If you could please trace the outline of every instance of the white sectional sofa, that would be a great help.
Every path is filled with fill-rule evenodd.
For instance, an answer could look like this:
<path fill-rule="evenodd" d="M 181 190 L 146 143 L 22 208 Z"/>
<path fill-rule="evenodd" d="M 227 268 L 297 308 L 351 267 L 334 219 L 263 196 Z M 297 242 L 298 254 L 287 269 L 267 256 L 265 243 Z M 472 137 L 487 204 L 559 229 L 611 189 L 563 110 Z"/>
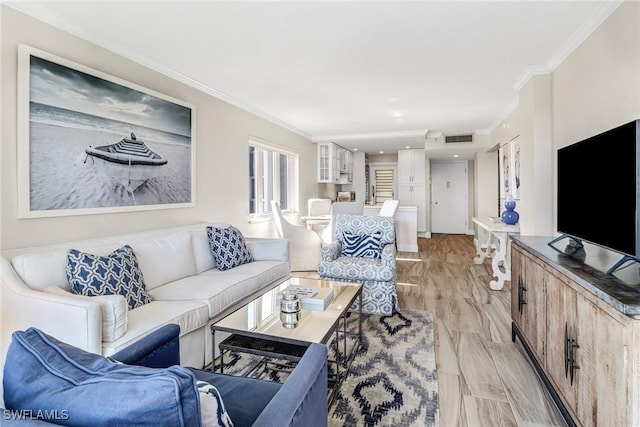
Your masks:
<path fill-rule="evenodd" d="M 188 226 L 16 250 L 4 252 L 0 261 L 1 285 L 0 293 L 2 346 L 0 356 L 2 365 L 13 331 L 36 327 L 61 340 L 85 350 L 108 356 L 120 350 L 166 324 L 173 323 L 180 325 L 181 364 L 200 368 L 211 360 L 210 333 L 209 326 L 240 302 L 248 299 L 261 290 L 286 280 L 290 275 L 288 239 L 246 238 L 247 245 L 255 261 L 224 271 L 217 269 L 209 247 L 206 229 L 206 223 Z M 117 306 L 101 305 L 92 298 L 72 294 L 65 273 L 67 250 L 72 248 L 97 255 L 106 255 L 127 243 L 135 252 L 147 288 L 154 301 L 131 310 Z M 103 339 L 103 329 L 117 330 L 115 340 Z"/>

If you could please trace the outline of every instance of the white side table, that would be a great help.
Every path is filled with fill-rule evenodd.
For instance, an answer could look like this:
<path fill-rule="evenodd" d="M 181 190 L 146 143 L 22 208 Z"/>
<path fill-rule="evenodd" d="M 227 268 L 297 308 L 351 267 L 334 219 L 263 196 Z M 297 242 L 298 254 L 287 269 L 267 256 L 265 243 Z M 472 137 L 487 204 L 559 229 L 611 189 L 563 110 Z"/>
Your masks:
<path fill-rule="evenodd" d="M 510 261 L 509 251 L 510 243 L 508 236 L 510 234 L 519 234 L 520 229 L 518 225 L 508 225 L 501 222 L 494 222 L 488 217 L 473 217 L 473 222 L 479 226 L 479 231 L 478 235 L 474 240 L 476 247 L 477 255 L 474 259 L 474 264 L 482 264 L 487 257 L 492 257 L 492 264 L 493 276 L 497 279 L 490 281 L 489 285 L 492 290 L 502 290 L 505 280 L 511 280 Z M 484 239 L 482 239 L 480 230 L 485 230 Z M 495 252 L 491 252 L 493 247 L 495 247 Z"/>

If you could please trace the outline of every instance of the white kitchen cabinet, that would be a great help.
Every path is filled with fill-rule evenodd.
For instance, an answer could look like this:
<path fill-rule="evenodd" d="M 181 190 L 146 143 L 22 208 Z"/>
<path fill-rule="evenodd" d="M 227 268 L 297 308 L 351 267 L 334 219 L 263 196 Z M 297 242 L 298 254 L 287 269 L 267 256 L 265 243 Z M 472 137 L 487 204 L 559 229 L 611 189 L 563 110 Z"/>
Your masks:
<path fill-rule="evenodd" d="M 398 184 L 425 184 L 425 174 L 426 166 L 425 151 L 422 149 L 409 149 L 405 150 L 398 150 Z"/>
<path fill-rule="evenodd" d="M 342 191 L 353 191 L 356 195 L 356 201 L 366 202 L 367 186 L 367 174 L 365 162 L 366 161 L 364 152 L 351 152 L 352 162 L 351 176 L 352 180 L 349 184 L 342 186 Z"/>
<path fill-rule="evenodd" d="M 318 161 L 317 178 L 317 182 L 322 183 L 339 183 L 340 179 L 339 163 L 339 159 L 336 145 L 332 143 L 317 143 L 318 154 L 317 157 Z"/>
<path fill-rule="evenodd" d="M 425 184 L 406 184 L 400 183 L 398 186 L 398 198 L 401 206 L 415 206 L 417 209 L 417 229 L 420 234 L 426 232 L 426 203 Z"/>
<path fill-rule="evenodd" d="M 416 206 L 418 210 L 417 217 L 417 222 L 418 232 L 423 233 L 427 231 L 426 211 L 426 191 L 425 174 L 426 166 L 425 151 L 422 149 L 409 149 L 407 150 L 398 150 L 398 197 L 401 206 Z"/>
<path fill-rule="evenodd" d="M 322 183 L 335 183 L 348 184 L 352 182 L 353 159 L 350 151 L 333 143 L 317 143 L 318 155 L 317 182 Z"/>
<path fill-rule="evenodd" d="M 351 184 L 353 181 L 353 153 L 350 151 L 341 147 L 339 149 L 339 158 L 340 180 L 340 184 Z"/>

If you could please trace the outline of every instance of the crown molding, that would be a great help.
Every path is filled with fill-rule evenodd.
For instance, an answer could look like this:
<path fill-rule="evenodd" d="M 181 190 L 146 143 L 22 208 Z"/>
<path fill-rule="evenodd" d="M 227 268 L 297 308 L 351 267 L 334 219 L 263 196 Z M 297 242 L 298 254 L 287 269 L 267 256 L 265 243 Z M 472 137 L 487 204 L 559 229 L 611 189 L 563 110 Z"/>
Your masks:
<path fill-rule="evenodd" d="M 554 70 L 608 18 L 610 14 L 618 8 L 624 1 L 622 0 L 610 0 L 601 3 L 598 7 L 591 15 L 566 42 L 559 51 L 554 54 L 547 62 L 547 66 L 550 70 Z"/>
<path fill-rule="evenodd" d="M 35 3 L 23 1 L 7 1 L 3 4 L 29 16 L 98 46 L 170 78 L 250 113 L 286 129 L 307 139 L 311 139 L 311 135 L 280 119 L 267 113 L 256 107 L 243 101 L 219 91 L 209 86 L 175 71 L 171 70 L 164 66 L 139 55 L 133 53 L 121 47 L 109 43 L 93 34 L 85 32 L 63 20 L 58 16 L 52 13 L 47 9 Z"/>
<path fill-rule="evenodd" d="M 528 67 L 514 83 L 513 88 L 518 93 L 533 76 L 551 73 L 558 66 L 605 21 L 612 12 L 623 3 L 623 0 L 609 0 L 601 3 L 586 21 L 578 28 L 555 54 L 549 59 L 545 65 L 539 65 Z"/>
<path fill-rule="evenodd" d="M 513 86 L 512 86 L 515 92 L 519 92 L 526 84 L 531 78 L 537 75 L 541 75 L 550 74 L 552 70 L 547 67 L 548 66 L 533 66 L 527 67 L 521 75 L 516 81 Z"/>

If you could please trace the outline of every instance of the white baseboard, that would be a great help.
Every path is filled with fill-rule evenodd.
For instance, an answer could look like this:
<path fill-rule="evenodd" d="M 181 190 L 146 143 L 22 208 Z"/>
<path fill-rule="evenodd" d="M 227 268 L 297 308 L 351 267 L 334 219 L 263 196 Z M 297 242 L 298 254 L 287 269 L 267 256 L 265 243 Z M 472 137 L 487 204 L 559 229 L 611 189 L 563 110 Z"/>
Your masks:
<path fill-rule="evenodd" d="M 407 252 L 418 252 L 419 250 L 418 245 L 405 244 L 405 245 L 398 244 L 397 249 L 398 251 Z"/>

